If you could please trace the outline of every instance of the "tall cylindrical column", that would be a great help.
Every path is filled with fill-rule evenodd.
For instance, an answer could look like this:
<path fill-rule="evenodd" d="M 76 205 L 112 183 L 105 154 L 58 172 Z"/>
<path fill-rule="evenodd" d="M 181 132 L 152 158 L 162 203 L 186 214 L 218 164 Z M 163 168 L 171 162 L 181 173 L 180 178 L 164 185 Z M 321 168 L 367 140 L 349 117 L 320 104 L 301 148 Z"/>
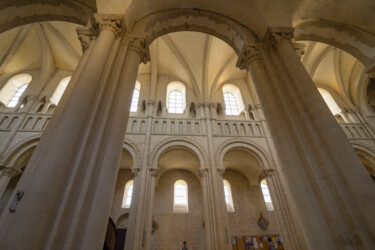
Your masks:
<path fill-rule="evenodd" d="M 281 163 L 282 171 L 286 181 L 289 193 L 293 200 L 294 210 L 306 240 L 308 249 L 315 249 L 354 248 L 369 249 L 374 239 L 374 217 L 370 215 L 375 209 L 374 186 L 343 132 L 333 117 L 309 75 L 295 53 L 290 40 L 285 34 L 274 34 L 270 40 L 245 48 L 238 62 L 238 66 L 249 69 L 255 85 Z"/>
<path fill-rule="evenodd" d="M 73 73 L 74 84 L 68 88 L 54 114 L 25 171 L 25 177 L 20 185 L 25 192 L 16 212 L 12 214 L 4 213 L 0 225 L 0 247 L 11 249 L 97 249 L 102 248 L 117 175 L 131 99 L 141 58 L 142 48 L 135 39 L 130 42 L 119 37 L 121 29 L 119 20 L 107 19 L 100 21 L 101 33 L 91 44 L 84 65 L 77 76 Z M 22 220 L 22 224 L 14 222 Z M 38 230 L 34 229 L 38 224 Z"/>

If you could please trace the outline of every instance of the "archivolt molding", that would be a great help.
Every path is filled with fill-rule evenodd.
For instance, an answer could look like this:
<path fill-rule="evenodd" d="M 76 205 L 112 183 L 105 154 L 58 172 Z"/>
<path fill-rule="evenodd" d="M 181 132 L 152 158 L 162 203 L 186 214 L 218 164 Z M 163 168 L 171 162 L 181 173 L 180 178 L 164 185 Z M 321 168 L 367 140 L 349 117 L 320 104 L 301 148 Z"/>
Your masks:
<path fill-rule="evenodd" d="M 174 9 L 172 10 L 166 10 L 152 14 L 141 19 L 130 28 L 132 33 L 146 35 L 149 44 L 158 37 L 169 33 L 181 31 L 194 31 L 201 32 L 212 35 L 221 39 L 224 41 L 234 49 L 239 56 L 241 50 L 246 43 L 254 43 L 256 39 L 254 33 L 242 25 L 228 18 L 208 11 L 192 9 Z"/>
<path fill-rule="evenodd" d="M 26 138 L 20 141 L 8 149 L 5 154 L 1 157 L 0 162 L 0 166 L 4 166 L 8 165 L 10 166 L 15 163 L 20 156 L 31 148 L 36 146 L 38 143 L 42 135 L 41 134 L 37 134 Z"/>
<path fill-rule="evenodd" d="M 132 155 L 134 163 L 134 167 L 137 168 L 141 168 L 142 164 L 142 156 L 141 152 L 138 147 L 136 143 L 135 143 L 131 140 L 127 138 L 124 140 L 123 147 L 124 149 L 128 150 L 128 152 Z"/>
<path fill-rule="evenodd" d="M 155 146 L 149 155 L 148 160 L 148 169 L 158 169 L 157 163 L 160 157 L 171 150 L 178 148 L 186 150 L 190 152 L 197 157 L 200 163 L 200 169 L 204 169 L 208 168 L 209 164 L 208 159 L 208 155 L 204 148 L 196 141 L 190 138 L 180 137 L 172 137 L 161 141 Z"/>
<path fill-rule="evenodd" d="M 262 167 L 263 170 L 272 170 L 273 162 L 272 158 L 270 156 L 264 148 L 256 142 L 244 139 L 238 138 L 233 138 L 225 141 L 218 147 L 215 153 L 215 164 L 217 168 L 221 169 L 222 163 L 224 156 L 230 149 L 237 148 L 245 148 L 250 150 L 256 154 L 260 159 L 263 166 Z"/>
<path fill-rule="evenodd" d="M 353 56 L 363 63 L 369 73 L 373 72 L 375 68 L 375 53 L 373 47 L 375 43 L 375 37 L 369 33 L 354 27 L 343 24 L 325 20 L 307 20 L 296 25 L 294 34 L 296 40 L 300 41 L 304 40 L 321 42 L 340 48 Z"/>

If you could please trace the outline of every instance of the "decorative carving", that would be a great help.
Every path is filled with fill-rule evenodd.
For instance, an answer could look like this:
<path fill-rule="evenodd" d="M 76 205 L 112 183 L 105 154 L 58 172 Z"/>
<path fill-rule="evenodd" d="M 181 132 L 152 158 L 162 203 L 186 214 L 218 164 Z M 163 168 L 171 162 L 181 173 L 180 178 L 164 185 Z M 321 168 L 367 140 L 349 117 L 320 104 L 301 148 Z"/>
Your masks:
<path fill-rule="evenodd" d="M 151 176 L 156 177 L 158 174 L 158 169 L 152 168 L 150 168 L 149 171 L 151 175 Z"/>
<path fill-rule="evenodd" d="M 134 37 L 129 43 L 129 47 L 128 45 L 129 50 L 132 50 L 136 52 L 140 57 L 141 58 L 141 62 L 145 64 L 149 61 L 150 61 L 150 55 L 148 43 L 146 39 L 144 38 Z"/>
<path fill-rule="evenodd" d="M 120 36 L 122 31 L 122 28 L 121 21 L 117 19 L 101 19 L 100 21 L 99 19 L 99 24 L 100 30 L 109 30 L 113 32 L 115 34 L 116 38 Z"/>
<path fill-rule="evenodd" d="M 267 229 L 269 225 L 268 219 L 267 221 L 262 215 L 262 213 L 260 213 L 260 216 L 257 222 L 258 226 L 263 230 L 267 230 Z"/>
<path fill-rule="evenodd" d="M 89 28 L 85 27 L 78 27 L 76 30 L 78 37 L 79 41 L 80 40 L 82 48 L 82 51 L 85 52 L 89 47 L 92 41 L 98 34 L 98 30 L 96 29 Z"/>
<path fill-rule="evenodd" d="M 131 172 L 132 172 L 134 177 L 138 176 L 139 173 L 141 169 L 139 168 L 131 168 Z"/>
<path fill-rule="evenodd" d="M 206 177 L 208 172 L 208 169 L 206 168 L 201 168 L 200 167 L 199 172 L 201 176 L 202 177 Z"/>
<path fill-rule="evenodd" d="M 266 169 L 263 171 L 265 176 L 268 177 L 273 175 L 275 171 L 275 169 Z"/>
<path fill-rule="evenodd" d="M 218 168 L 217 171 L 220 177 L 224 177 L 223 176 L 225 172 L 225 168 Z"/>
<path fill-rule="evenodd" d="M 6 176 L 11 177 L 18 176 L 16 175 L 23 173 L 21 172 L 23 171 L 12 168 L 6 168 L 2 169 L 2 176 Z"/>
<path fill-rule="evenodd" d="M 243 69 L 248 69 L 249 66 L 252 62 L 261 60 L 260 46 L 256 45 L 245 45 L 242 50 L 240 55 L 237 61 L 236 66 L 242 70 Z"/>

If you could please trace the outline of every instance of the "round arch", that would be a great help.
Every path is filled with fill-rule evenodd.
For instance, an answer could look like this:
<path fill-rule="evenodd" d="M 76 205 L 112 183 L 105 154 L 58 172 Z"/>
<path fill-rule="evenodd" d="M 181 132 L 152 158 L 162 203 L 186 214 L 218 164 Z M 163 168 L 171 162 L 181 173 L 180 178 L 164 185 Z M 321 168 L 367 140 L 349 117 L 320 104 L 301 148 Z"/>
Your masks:
<path fill-rule="evenodd" d="M 223 142 L 217 149 L 215 155 L 215 163 L 218 171 L 225 171 L 225 168 L 223 164 L 224 160 L 224 156 L 230 151 L 236 149 L 244 151 L 254 157 L 260 167 L 260 173 L 259 177 L 263 176 L 265 171 L 274 169 L 271 167 L 273 164 L 272 159 L 266 151 L 259 145 L 253 141 L 249 141 L 245 139 L 240 139 L 234 138 Z M 257 180 L 260 181 L 261 177 Z"/>
<path fill-rule="evenodd" d="M 365 66 L 367 71 L 373 73 L 375 69 L 375 53 L 373 49 L 373 44 L 375 44 L 375 38 L 371 34 L 357 28 L 340 23 L 324 20 L 307 20 L 298 23 L 294 28 L 294 36 L 297 41 L 314 41 L 324 43 L 338 48 L 350 54 L 361 62 Z"/>
<path fill-rule="evenodd" d="M 62 21 L 74 23 L 82 25 L 86 25 L 89 19 L 96 11 L 96 1 L 94 0 L 85 1 L 85 4 L 78 1 L 72 1 L 62 0 L 57 3 L 59 4 L 51 3 L 55 1 L 46 1 L 42 4 L 36 2 L 27 4 L 16 3 L 13 1 L 9 1 L 2 3 L 2 8 L 0 11 L 0 33 L 1 33 L 16 27 L 32 23 L 50 21 Z M 37 9 L 39 13 L 35 13 Z"/>
<path fill-rule="evenodd" d="M 208 160 L 207 153 L 199 143 L 191 139 L 186 138 L 174 137 L 175 138 L 170 138 L 162 141 L 155 146 L 151 152 L 148 164 L 148 168 L 159 170 L 158 163 L 159 159 L 164 155 L 169 152 L 176 149 L 182 149 L 187 151 L 193 155 L 197 160 L 199 164 L 199 168 L 194 174 L 200 180 L 199 171 L 208 168 Z"/>
<path fill-rule="evenodd" d="M 24 139 L 19 142 L 10 148 L 9 149 L 3 156 L 0 160 L 0 166 L 7 167 L 17 167 L 21 168 L 23 166 L 18 166 L 17 163 L 18 160 L 29 151 L 35 148 L 37 145 L 41 137 L 41 135 L 36 135 Z M 16 169 L 19 170 L 21 169 Z"/>
<path fill-rule="evenodd" d="M 133 159 L 133 168 L 138 169 L 142 166 L 142 156 L 141 152 L 136 144 L 131 140 L 127 138 L 126 138 L 123 144 L 123 149 L 127 150 L 129 152 Z"/>
<path fill-rule="evenodd" d="M 369 168 L 371 168 L 372 171 L 375 172 L 375 150 L 370 147 L 367 145 L 360 143 L 356 142 L 352 142 L 352 145 L 354 149 L 364 165 Z M 363 160 L 371 164 L 365 164 L 363 162 Z"/>
<path fill-rule="evenodd" d="M 190 9 L 173 9 L 154 13 L 142 18 L 133 25 L 130 29 L 133 32 L 135 36 L 139 35 L 146 38 L 146 47 L 157 38 L 169 33 L 181 31 L 193 31 L 205 33 L 216 37 L 222 40 L 232 47 L 236 54 L 240 55 L 241 51 L 245 44 L 253 43 L 257 40 L 256 37 L 251 30 L 233 20 L 218 14 L 202 10 Z"/>

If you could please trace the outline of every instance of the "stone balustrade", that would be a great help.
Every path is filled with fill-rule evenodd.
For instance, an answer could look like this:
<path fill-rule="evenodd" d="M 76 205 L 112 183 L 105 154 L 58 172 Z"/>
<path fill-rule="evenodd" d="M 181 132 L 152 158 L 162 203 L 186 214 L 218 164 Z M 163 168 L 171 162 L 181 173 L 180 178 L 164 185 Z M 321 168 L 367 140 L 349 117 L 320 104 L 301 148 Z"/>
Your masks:
<path fill-rule="evenodd" d="M 152 118 L 151 134 L 190 135 L 202 135 L 206 134 L 206 130 L 205 125 L 201 119 L 169 118 Z M 261 137 L 265 137 L 265 133 L 261 124 L 259 121 L 235 120 L 212 120 L 211 123 L 213 130 L 214 136 L 238 136 Z M 28 131 L 41 132 L 45 130 L 51 118 L 52 114 L 45 114 L 38 113 L 34 114 L 27 114 L 18 131 L 23 132 Z M 356 140 L 371 140 L 375 138 L 373 134 L 366 124 L 354 123 L 341 123 L 340 125 L 349 139 Z M 16 113 L 9 112 L 5 113 L 0 113 L 0 131 L 11 131 L 25 113 Z M 129 117 L 126 133 L 129 134 L 145 134 L 147 130 L 147 123 L 148 121 L 146 117 Z"/>

